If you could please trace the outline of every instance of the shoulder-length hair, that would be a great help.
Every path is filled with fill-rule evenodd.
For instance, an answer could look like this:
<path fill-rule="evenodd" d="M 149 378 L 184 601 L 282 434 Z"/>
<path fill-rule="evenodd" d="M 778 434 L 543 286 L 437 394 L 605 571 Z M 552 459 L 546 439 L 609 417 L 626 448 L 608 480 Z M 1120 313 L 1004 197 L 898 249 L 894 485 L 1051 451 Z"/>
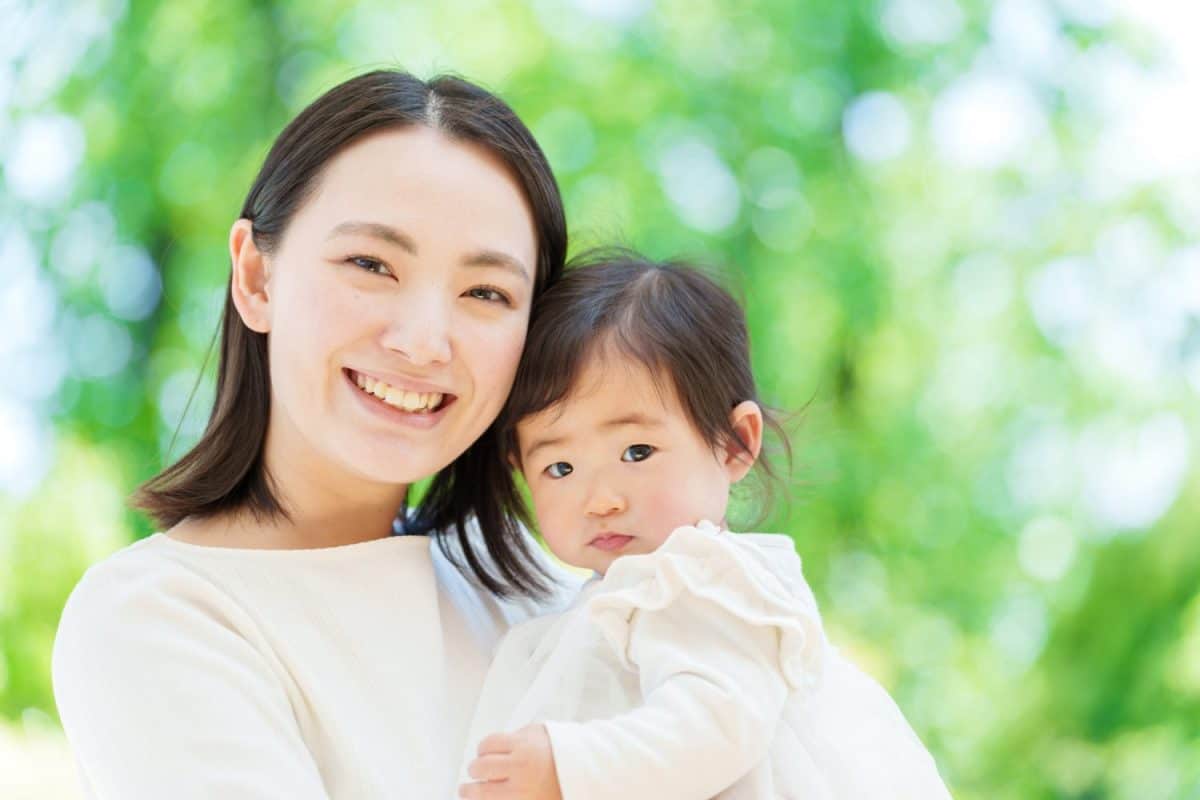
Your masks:
<path fill-rule="evenodd" d="M 532 211 L 537 247 L 534 298 L 560 277 L 567 244 L 567 230 L 560 192 L 548 163 L 536 140 L 510 107 L 492 93 L 457 77 L 441 76 L 425 82 L 401 71 L 378 70 L 348 80 L 319 97 L 284 128 L 271 148 L 243 204 L 240 216 L 252 222 L 252 237 L 260 252 L 273 253 L 296 212 L 315 190 L 325 165 L 342 150 L 372 132 L 422 125 L 488 150 L 512 172 Z M 176 462 L 142 485 L 133 497 L 133 505 L 149 514 L 161 526 L 168 529 L 189 516 L 207 516 L 234 510 L 249 510 L 257 519 L 288 518 L 262 457 L 270 410 L 267 336 L 245 327 L 228 291 L 220 327 L 220 346 L 215 400 L 207 426 L 197 444 Z M 466 575 L 468 570 L 486 589 L 502 597 L 517 592 L 535 597 L 547 588 L 546 577 L 517 522 L 504 512 L 518 494 L 493 425 L 452 463 L 437 473 L 409 526 L 437 534 L 441 548 Z M 477 521 L 488 558 L 484 559 L 470 530 L 472 520 Z M 459 547 L 448 547 L 447 535 L 456 535 Z"/>

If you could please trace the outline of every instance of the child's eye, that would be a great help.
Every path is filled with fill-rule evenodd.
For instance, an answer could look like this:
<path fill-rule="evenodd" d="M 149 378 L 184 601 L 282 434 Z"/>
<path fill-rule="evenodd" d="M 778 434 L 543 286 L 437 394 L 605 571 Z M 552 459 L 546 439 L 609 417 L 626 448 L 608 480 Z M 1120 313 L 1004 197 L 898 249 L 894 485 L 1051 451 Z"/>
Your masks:
<path fill-rule="evenodd" d="M 352 263 L 365 271 L 375 274 L 386 275 L 391 275 L 390 271 L 383 263 L 376 259 L 364 256 L 353 256 L 345 260 L 349 263 Z"/>
<path fill-rule="evenodd" d="M 636 444 L 628 447 L 623 453 L 621 457 L 623 461 L 632 462 L 642 461 L 648 458 L 656 450 L 653 446 L 645 444 Z"/>
<path fill-rule="evenodd" d="M 473 298 L 491 302 L 497 302 L 506 305 L 512 305 L 511 298 L 505 293 L 497 288 L 489 286 L 478 286 L 468 290 L 466 294 Z"/>
<path fill-rule="evenodd" d="M 573 470 L 572 465 L 566 462 L 556 462 L 547 466 L 544 471 L 548 476 L 554 479 L 558 479 L 568 476 Z"/>

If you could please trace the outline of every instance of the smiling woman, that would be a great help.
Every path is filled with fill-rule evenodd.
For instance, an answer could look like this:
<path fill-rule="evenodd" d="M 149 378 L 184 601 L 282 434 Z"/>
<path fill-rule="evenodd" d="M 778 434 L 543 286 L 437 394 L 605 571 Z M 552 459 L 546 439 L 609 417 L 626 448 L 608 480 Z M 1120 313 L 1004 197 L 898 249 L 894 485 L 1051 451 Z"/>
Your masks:
<path fill-rule="evenodd" d="M 74 590 L 61 620 L 53 662 L 56 699 L 89 798 L 450 797 L 457 758 L 491 648 L 508 625 L 539 610 L 554 576 L 522 530 L 502 510 L 516 493 L 492 425 L 512 385 L 535 297 L 560 274 L 567 239 L 560 197 L 547 162 L 526 128 L 500 100 L 465 81 L 444 77 L 426 83 L 401 72 L 374 72 L 339 85 L 307 108 L 280 134 L 230 231 L 231 275 L 222 328 L 216 400 L 207 428 L 194 449 L 143 486 L 135 500 L 164 530 L 94 566 Z M 432 475 L 432 484 L 419 509 L 407 509 L 408 486 Z"/>

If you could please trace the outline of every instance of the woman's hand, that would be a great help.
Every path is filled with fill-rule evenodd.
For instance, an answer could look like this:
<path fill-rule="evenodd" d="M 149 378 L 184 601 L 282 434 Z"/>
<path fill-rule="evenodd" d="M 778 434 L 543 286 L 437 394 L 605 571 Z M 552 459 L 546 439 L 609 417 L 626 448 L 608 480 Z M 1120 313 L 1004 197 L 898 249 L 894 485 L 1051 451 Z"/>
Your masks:
<path fill-rule="evenodd" d="M 491 734 L 480 743 L 476 758 L 468 766 L 468 775 L 477 782 L 461 785 L 458 796 L 472 800 L 562 800 L 550 740 L 544 725 L 535 723 L 512 733 Z"/>

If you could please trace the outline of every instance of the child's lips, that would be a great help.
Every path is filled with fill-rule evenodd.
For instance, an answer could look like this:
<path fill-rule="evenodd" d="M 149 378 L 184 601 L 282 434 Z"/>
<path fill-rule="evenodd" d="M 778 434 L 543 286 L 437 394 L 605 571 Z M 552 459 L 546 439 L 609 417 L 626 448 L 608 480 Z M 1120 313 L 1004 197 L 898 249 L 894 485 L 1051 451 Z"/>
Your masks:
<path fill-rule="evenodd" d="M 606 532 L 599 535 L 589 542 L 589 545 L 605 551 L 616 551 L 621 549 L 627 545 L 634 537 L 612 532 Z"/>

